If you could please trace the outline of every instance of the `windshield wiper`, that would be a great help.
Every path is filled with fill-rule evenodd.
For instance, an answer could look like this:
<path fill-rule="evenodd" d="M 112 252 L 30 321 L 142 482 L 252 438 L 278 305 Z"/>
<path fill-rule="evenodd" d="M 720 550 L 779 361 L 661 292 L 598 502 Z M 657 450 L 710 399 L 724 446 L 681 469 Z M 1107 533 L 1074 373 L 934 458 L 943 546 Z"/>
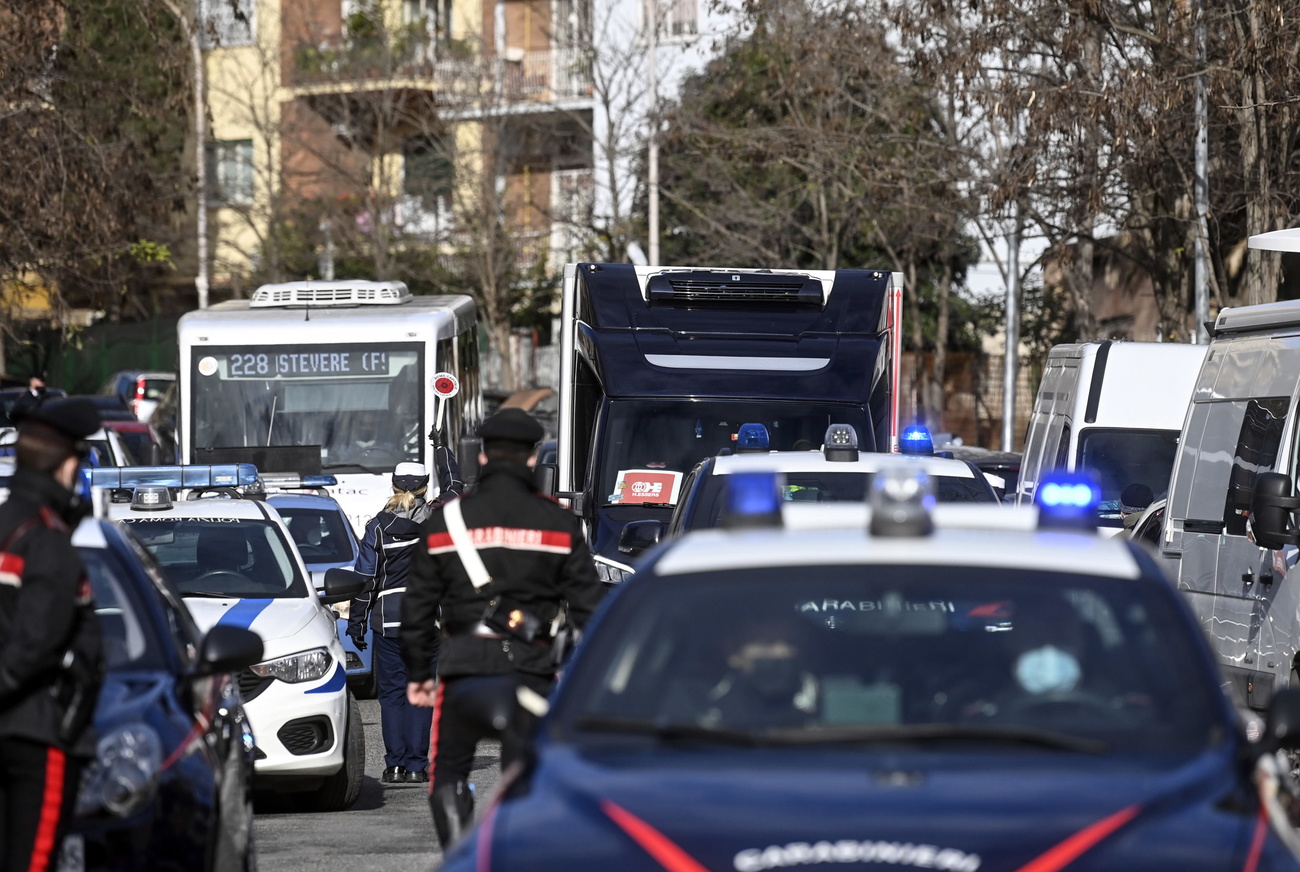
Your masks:
<path fill-rule="evenodd" d="M 334 464 L 322 464 L 321 469 L 345 472 L 363 472 L 373 474 L 385 474 L 386 470 L 379 468 L 368 467 L 357 463 L 336 463 Z"/>
<path fill-rule="evenodd" d="M 851 742 L 885 742 L 930 743 L 950 741 L 990 742 L 1027 745 L 1092 754 L 1104 754 L 1110 750 L 1110 743 L 1062 732 L 1020 727 L 979 726 L 938 723 L 924 723 L 881 726 L 854 726 L 799 729 L 779 728 L 764 734 L 763 738 L 771 741 L 794 744 L 805 744 Z"/>
<path fill-rule="evenodd" d="M 211 591 L 202 591 L 180 590 L 181 596 L 191 596 L 217 598 L 240 599 L 244 597 L 242 595 Z"/>
<path fill-rule="evenodd" d="M 743 730 L 713 727 L 687 723 L 662 723 L 637 719 L 602 716 L 588 716 L 579 719 L 574 726 L 580 730 L 647 735 L 667 741 L 688 740 L 699 740 L 738 745 L 758 745 L 762 739 L 759 735 Z"/>

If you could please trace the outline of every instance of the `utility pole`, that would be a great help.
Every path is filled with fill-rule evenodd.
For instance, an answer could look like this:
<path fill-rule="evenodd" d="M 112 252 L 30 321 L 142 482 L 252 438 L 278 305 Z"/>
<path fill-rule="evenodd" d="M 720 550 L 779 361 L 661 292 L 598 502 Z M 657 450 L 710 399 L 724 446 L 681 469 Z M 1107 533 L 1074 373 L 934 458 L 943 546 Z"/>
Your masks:
<path fill-rule="evenodd" d="M 1205 344 L 1209 340 L 1204 325 L 1209 319 L 1208 273 L 1207 251 L 1208 231 L 1207 225 L 1208 205 L 1208 96 L 1205 68 L 1207 61 L 1205 13 L 1204 0 L 1195 0 L 1195 17 L 1196 60 L 1195 101 L 1196 133 L 1194 159 L 1194 193 L 1196 224 L 1194 246 L 1194 269 L 1195 321 L 1193 336 L 1195 344 Z"/>
<path fill-rule="evenodd" d="M 650 122 L 648 148 L 648 261 L 651 266 L 660 265 L 659 196 L 659 148 L 657 140 L 659 121 L 657 113 L 657 85 L 656 52 L 659 21 L 658 0 L 644 0 L 650 11 L 647 58 L 650 100 Z"/>
<path fill-rule="evenodd" d="M 201 2 L 192 5 L 188 10 L 173 0 L 165 0 L 167 7 L 184 30 L 190 44 L 194 69 L 193 79 L 194 99 L 194 125 L 196 157 L 196 187 L 197 267 L 195 281 L 199 309 L 206 309 L 209 304 L 209 278 L 208 263 L 206 142 L 207 136 L 206 113 L 206 88 L 204 58 L 202 42 L 202 22 L 197 20 L 206 4 Z"/>
<path fill-rule="evenodd" d="M 1001 446 L 1003 451 L 1010 452 L 1014 450 L 1014 436 L 1018 367 L 1020 271 L 1020 246 L 1022 230 L 1022 218 L 1020 202 L 1018 198 L 1014 207 L 1011 232 L 1007 235 L 1008 253 L 1006 268 L 1006 310 L 1004 368 L 1002 433 Z"/>

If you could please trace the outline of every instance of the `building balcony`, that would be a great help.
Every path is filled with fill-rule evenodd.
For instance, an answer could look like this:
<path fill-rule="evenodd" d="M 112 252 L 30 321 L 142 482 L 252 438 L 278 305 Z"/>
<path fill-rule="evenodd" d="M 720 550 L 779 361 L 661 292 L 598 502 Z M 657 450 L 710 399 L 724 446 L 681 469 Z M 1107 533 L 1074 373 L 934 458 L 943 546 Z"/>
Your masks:
<path fill-rule="evenodd" d="M 591 51 L 584 47 L 564 47 L 535 51 L 508 49 L 500 56 L 481 56 L 467 43 L 455 40 L 410 39 L 373 37 L 345 39 L 334 42 L 295 47 L 289 85 L 301 96 L 370 92 L 423 91 L 441 105 L 481 106 L 495 102 L 507 104 L 550 103 L 590 98 L 592 91 Z"/>

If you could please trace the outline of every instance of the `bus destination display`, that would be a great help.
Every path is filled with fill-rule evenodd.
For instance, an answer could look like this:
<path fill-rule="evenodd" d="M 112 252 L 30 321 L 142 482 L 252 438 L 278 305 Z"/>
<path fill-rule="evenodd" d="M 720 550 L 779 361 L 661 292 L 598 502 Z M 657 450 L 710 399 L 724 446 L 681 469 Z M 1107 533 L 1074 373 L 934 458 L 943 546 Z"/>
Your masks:
<path fill-rule="evenodd" d="M 383 350 L 323 347 L 311 351 L 289 352 L 235 352 L 227 355 L 227 378 L 306 378 L 326 376 L 360 377 L 389 375 L 389 353 Z M 200 374 L 215 374 L 217 360 L 209 357 L 199 361 Z"/>

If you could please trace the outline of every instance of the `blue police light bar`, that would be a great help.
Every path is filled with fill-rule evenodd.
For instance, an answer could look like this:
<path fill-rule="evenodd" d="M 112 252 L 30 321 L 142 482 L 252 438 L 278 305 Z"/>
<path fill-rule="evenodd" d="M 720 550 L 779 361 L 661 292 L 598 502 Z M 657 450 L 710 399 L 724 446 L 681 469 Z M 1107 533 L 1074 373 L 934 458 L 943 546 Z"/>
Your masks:
<path fill-rule="evenodd" d="M 317 487 L 336 486 L 338 482 L 336 475 L 311 475 L 303 476 L 301 480 L 303 487 Z"/>
<path fill-rule="evenodd" d="M 769 451 L 770 439 L 766 426 L 758 423 L 743 423 L 738 429 L 736 441 L 737 452 Z"/>
<path fill-rule="evenodd" d="M 1095 480 L 1085 474 L 1057 472 L 1048 474 L 1039 484 L 1035 493 L 1035 502 L 1039 509 L 1039 528 L 1046 529 L 1096 530 L 1102 491 Z"/>
<path fill-rule="evenodd" d="M 781 514 L 782 494 L 780 476 L 774 472 L 743 472 L 727 475 L 726 494 L 722 520 L 725 527 L 761 527 L 782 526 Z"/>
<path fill-rule="evenodd" d="M 904 429 L 900 437 L 899 449 L 900 453 L 916 455 L 934 455 L 934 448 L 932 438 L 928 429 L 920 425 L 911 425 Z"/>
<path fill-rule="evenodd" d="M 139 467 L 101 467 L 91 470 L 91 484 L 95 487 L 114 489 L 132 489 L 143 486 L 160 486 L 174 488 L 238 487 L 259 484 L 260 478 L 256 465 L 243 463 L 239 464 Z"/>

